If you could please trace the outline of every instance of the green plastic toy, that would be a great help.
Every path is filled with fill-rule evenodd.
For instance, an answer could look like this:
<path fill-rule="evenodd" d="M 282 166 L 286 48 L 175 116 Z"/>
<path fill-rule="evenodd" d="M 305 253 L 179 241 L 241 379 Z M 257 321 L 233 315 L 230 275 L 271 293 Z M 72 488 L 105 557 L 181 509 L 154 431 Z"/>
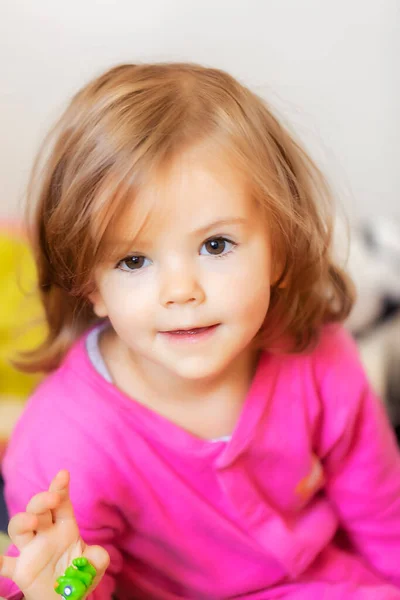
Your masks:
<path fill-rule="evenodd" d="M 64 575 L 58 578 L 55 585 L 55 592 L 61 595 L 64 600 L 82 600 L 91 586 L 96 575 L 96 570 L 85 557 L 79 557 L 72 560 L 72 565 L 67 568 Z"/>

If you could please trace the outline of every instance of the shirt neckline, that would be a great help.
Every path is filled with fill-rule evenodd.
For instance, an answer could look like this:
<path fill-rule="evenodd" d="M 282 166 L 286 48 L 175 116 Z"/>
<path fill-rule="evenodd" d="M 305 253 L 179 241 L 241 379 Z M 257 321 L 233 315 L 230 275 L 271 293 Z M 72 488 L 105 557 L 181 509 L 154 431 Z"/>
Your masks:
<path fill-rule="evenodd" d="M 238 420 L 229 441 L 220 440 L 214 441 L 198 437 L 162 415 L 140 403 L 126 394 L 112 383 L 104 378 L 93 365 L 86 351 L 86 339 L 92 328 L 81 337 L 66 357 L 64 364 L 64 368 L 72 370 L 87 381 L 91 387 L 99 392 L 95 401 L 107 404 L 108 410 L 116 410 L 124 412 L 124 418 L 131 421 L 133 429 L 138 431 L 144 437 L 178 452 L 183 452 L 201 456 L 213 454 L 218 458 L 218 464 L 221 468 L 230 463 L 242 452 L 252 439 L 258 423 L 266 406 L 266 402 L 271 393 L 276 377 L 277 370 L 272 366 L 277 363 L 273 359 L 273 355 L 265 352 L 261 353 L 254 376 L 243 404 Z"/>

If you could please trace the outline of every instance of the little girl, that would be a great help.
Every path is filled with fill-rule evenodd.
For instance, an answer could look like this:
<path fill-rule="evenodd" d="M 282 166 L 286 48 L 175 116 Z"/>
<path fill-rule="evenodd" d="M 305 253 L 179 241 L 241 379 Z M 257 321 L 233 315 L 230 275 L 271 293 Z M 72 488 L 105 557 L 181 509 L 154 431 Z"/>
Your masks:
<path fill-rule="evenodd" d="M 75 96 L 56 129 L 52 148 L 45 147 L 45 163 L 37 165 L 31 191 L 38 199 L 33 232 L 40 291 L 48 326 L 48 337 L 23 368 L 49 373 L 29 402 L 11 440 L 4 465 L 12 547 L 0 561 L 0 594 L 9 599 L 57 600 L 54 584 L 75 557 L 85 556 L 98 571 L 89 597 L 94 600 L 167 599 L 399 600 L 400 596 L 400 456 L 381 403 L 372 393 L 352 341 L 340 326 L 352 305 L 350 282 L 332 260 L 328 194 L 322 176 L 302 149 L 257 96 L 222 71 L 184 64 L 117 66 L 89 84 Z"/>

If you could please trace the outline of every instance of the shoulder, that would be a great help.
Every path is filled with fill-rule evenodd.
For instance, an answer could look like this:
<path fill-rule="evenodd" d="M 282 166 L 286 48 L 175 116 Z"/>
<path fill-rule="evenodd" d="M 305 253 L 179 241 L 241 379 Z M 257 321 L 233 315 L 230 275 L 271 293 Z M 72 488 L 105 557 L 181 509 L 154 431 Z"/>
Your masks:
<path fill-rule="evenodd" d="M 320 395 L 330 389 L 338 389 L 342 387 L 361 386 L 365 384 L 366 378 L 355 341 L 345 328 L 339 325 L 327 325 L 321 332 L 316 345 L 310 350 L 300 354 L 281 355 L 274 358 L 279 367 L 281 377 L 291 389 L 298 387 L 307 392 L 303 394 L 306 400 L 315 394 Z"/>
<path fill-rule="evenodd" d="M 72 419 L 78 409 L 82 415 L 88 417 L 91 413 L 93 418 L 101 416 L 101 410 L 107 403 L 107 399 L 113 388 L 96 370 L 90 361 L 86 347 L 86 341 L 89 334 L 84 334 L 70 349 L 60 366 L 45 377 L 28 400 L 22 419 L 26 426 L 28 422 L 39 423 L 45 414 L 53 423 L 55 419 Z M 79 421 L 84 424 L 84 418 Z"/>
<path fill-rule="evenodd" d="M 360 358 L 356 342 L 344 328 L 336 326 L 329 326 L 323 333 L 318 344 L 311 357 L 314 380 L 314 386 L 320 409 L 320 418 L 315 431 L 319 456 L 326 456 L 337 444 L 341 440 L 346 439 L 350 443 L 359 423 L 367 411 L 372 414 L 377 411 L 382 411 L 382 404 L 379 398 L 373 392 Z"/>
<path fill-rule="evenodd" d="M 96 401 L 101 389 L 101 378 L 96 376 L 85 351 L 85 337 L 74 344 L 59 367 L 45 377 L 39 384 L 28 400 L 24 411 L 14 431 L 14 436 L 31 431 L 36 428 L 40 429 L 42 435 L 46 436 L 51 431 L 57 430 L 60 434 L 62 430 L 62 421 L 68 422 L 74 419 L 78 409 L 84 413 L 87 405 L 91 406 Z M 99 380 L 97 388 L 94 384 L 98 378 Z M 78 422 L 83 424 L 84 420 Z"/>
<path fill-rule="evenodd" d="M 371 390 L 354 340 L 344 327 L 339 325 L 327 325 L 321 332 L 317 343 L 310 351 L 300 354 L 280 357 L 280 374 L 279 381 L 282 391 L 279 398 L 290 396 L 292 400 L 291 407 L 295 406 L 305 413 L 311 436 L 316 439 L 323 435 L 325 431 L 334 432 L 338 435 L 352 422 L 356 419 L 365 397 Z"/>
<path fill-rule="evenodd" d="M 336 325 L 328 325 L 322 332 L 318 343 L 310 356 L 311 361 L 316 382 L 320 390 L 327 392 L 327 386 L 348 390 L 361 388 L 367 385 L 367 378 L 361 361 L 356 343 L 350 334 L 344 327 Z"/>
<path fill-rule="evenodd" d="M 79 340 L 69 353 L 60 367 L 44 379 L 29 399 L 11 437 L 4 461 L 4 470 L 6 478 L 15 472 L 26 473 L 32 478 L 37 475 L 42 485 L 46 486 L 59 469 L 67 469 L 77 473 L 86 473 L 89 468 L 95 468 L 100 461 L 105 467 L 107 463 L 107 453 L 103 443 L 110 424 L 111 407 L 109 407 L 107 382 L 102 383 L 102 378 L 91 371 L 85 351 L 83 340 Z"/>
<path fill-rule="evenodd" d="M 324 327 L 321 332 L 318 343 L 313 352 L 314 358 L 322 363 L 325 362 L 337 361 L 342 362 L 343 359 L 354 359 L 358 360 L 358 354 L 356 342 L 349 332 L 341 325 L 332 324 Z"/>

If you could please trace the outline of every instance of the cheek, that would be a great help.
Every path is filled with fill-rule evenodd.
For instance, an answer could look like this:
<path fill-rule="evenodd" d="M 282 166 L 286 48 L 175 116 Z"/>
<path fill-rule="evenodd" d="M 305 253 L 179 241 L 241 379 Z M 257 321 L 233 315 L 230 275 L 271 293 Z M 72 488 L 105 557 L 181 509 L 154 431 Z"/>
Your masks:
<path fill-rule="evenodd" d="M 212 286 L 208 289 L 212 295 L 213 301 L 221 306 L 226 313 L 232 315 L 232 319 L 263 321 L 269 305 L 270 291 L 269 264 L 265 261 L 262 265 L 258 262 L 240 264 L 236 264 L 229 272 L 221 273 L 212 278 Z"/>
<path fill-rule="evenodd" d="M 139 326 L 147 319 L 152 309 L 151 292 L 145 282 L 135 281 L 133 275 L 131 279 L 128 274 L 125 278 L 118 273 L 116 277 L 110 277 L 106 284 L 103 284 L 103 292 L 102 296 L 110 319 L 113 323 L 122 325 L 136 324 Z"/>
<path fill-rule="evenodd" d="M 237 288 L 235 292 L 230 294 L 227 298 L 226 309 L 231 313 L 234 318 L 251 322 L 255 321 L 262 323 L 264 319 L 268 309 L 270 297 L 270 289 L 268 285 L 259 286 L 249 285 L 246 287 L 242 285 Z"/>

